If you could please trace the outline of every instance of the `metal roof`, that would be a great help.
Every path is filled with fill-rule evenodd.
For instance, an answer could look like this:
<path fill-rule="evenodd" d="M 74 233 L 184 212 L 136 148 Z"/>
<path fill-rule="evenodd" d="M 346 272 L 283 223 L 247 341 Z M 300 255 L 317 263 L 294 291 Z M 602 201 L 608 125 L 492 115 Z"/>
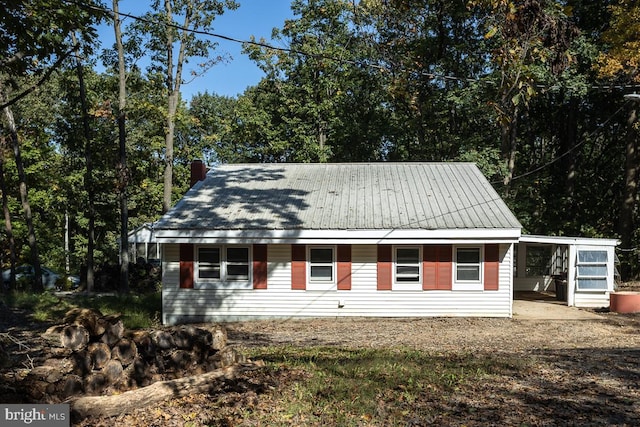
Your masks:
<path fill-rule="evenodd" d="M 499 229 L 520 229 L 521 225 L 497 193 L 475 165 L 471 163 L 361 163 L 339 164 L 281 164 L 230 164 L 218 166 L 208 172 L 206 178 L 198 183 L 156 224 L 155 229 L 178 230 L 393 230 Z"/>

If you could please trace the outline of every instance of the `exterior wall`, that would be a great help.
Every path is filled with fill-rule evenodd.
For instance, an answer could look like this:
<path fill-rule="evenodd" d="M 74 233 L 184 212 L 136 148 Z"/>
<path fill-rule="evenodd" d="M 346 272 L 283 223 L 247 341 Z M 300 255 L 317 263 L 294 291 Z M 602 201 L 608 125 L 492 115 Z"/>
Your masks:
<path fill-rule="evenodd" d="M 609 303 L 610 293 L 614 291 L 615 253 L 615 248 L 611 246 L 588 245 L 582 244 L 574 248 L 574 254 L 571 260 L 571 266 L 574 272 L 573 279 L 571 276 L 569 283 L 573 283 L 572 290 L 573 292 L 572 299 L 570 294 L 569 304 L 578 307 L 598 308 L 603 307 L 609 307 Z M 577 253 L 582 250 L 599 250 L 607 252 L 607 291 L 579 290 L 577 284 L 578 280 L 577 275 Z"/>
<path fill-rule="evenodd" d="M 574 298 L 574 307 L 592 308 L 609 307 L 609 298 L 610 292 L 582 292 L 576 291 Z"/>
<path fill-rule="evenodd" d="M 483 291 L 445 290 L 377 290 L 377 245 L 353 245 L 351 260 L 351 290 L 292 290 L 291 263 L 291 245 L 268 245 L 268 289 L 179 289 L 180 265 L 179 245 L 165 243 L 163 263 L 163 324 L 215 321 L 232 321 L 263 318 L 362 316 L 367 317 L 508 317 L 512 316 L 513 260 L 513 244 L 499 244 L 498 290 Z"/>

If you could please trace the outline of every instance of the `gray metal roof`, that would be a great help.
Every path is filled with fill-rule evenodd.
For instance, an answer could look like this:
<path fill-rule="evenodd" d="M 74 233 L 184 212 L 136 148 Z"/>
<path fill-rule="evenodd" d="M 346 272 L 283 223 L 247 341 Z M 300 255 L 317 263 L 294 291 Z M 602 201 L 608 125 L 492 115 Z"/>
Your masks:
<path fill-rule="evenodd" d="M 236 164 L 220 165 L 209 171 L 205 180 L 198 183 L 156 225 L 155 229 L 194 230 L 306 230 L 475 229 L 521 228 L 520 223 L 476 166 L 471 163 L 352 163 L 348 164 Z"/>

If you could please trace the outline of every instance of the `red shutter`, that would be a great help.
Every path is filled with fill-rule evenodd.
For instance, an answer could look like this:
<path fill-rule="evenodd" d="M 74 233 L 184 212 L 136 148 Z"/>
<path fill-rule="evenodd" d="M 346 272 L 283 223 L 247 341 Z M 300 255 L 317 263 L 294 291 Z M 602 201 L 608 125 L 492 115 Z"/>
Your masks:
<path fill-rule="evenodd" d="M 453 264 L 452 260 L 453 254 L 451 245 L 440 245 L 438 248 L 438 259 L 437 290 L 452 290 Z"/>
<path fill-rule="evenodd" d="M 190 289 L 194 288 L 194 246 L 191 244 L 180 244 L 179 254 L 180 260 L 180 281 L 179 288 Z"/>
<path fill-rule="evenodd" d="M 438 246 L 434 245 L 423 245 L 423 279 L 422 290 L 433 290 L 438 289 L 437 275 L 438 271 Z"/>
<path fill-rule="evenodd" d="M 306 290 L 306 249 L 305 245 L 295 245 L 295 244 L 291 246 L 292 259 L 291 268 L 291 290 Z"/>
<path fill-rule="evenodd" d="M 484 274 L 484 290 L 499 290 L 499 244 L 487 244 L 485 247 Z"/>
<path fill-rule="evenodd" d="M 392 257 L 392 249 L 391 245 L 378 245 L 377 274 L 377 290 L 392 290 L 392 270 L 393 266 Z"/>
<path fill-rule="evenodd" d="M 337 250 L 337 290 L 351 290 L 351 255 L 352 249 L 351 245 L 338 245 Z"/>
<path fill-rule="evenodd" d="M 452 282 L 452 247 L 449 245 L 423 245 L 423 290 L 451 290 Z"/>
<path fill-rule="evenodd" d="M 254 244 L 253 247 L 253 289 L 267 289 L 267 245 L 261 244 Z"/>

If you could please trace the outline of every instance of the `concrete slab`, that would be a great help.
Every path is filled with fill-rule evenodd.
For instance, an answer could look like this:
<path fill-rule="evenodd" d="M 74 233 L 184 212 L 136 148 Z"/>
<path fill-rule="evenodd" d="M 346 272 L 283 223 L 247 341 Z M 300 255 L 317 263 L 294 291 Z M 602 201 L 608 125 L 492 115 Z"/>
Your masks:
<path fill-rule="evenodd" d="M 547 299 L 533 300 L 522 300 L 518 299 L 513 301 L 513 318 L 523 320 L 588 320 L 601 319 L 604 317 L 591 311 L 565 305 L 565 303 L 558 301 L 552 301 Z"/>

